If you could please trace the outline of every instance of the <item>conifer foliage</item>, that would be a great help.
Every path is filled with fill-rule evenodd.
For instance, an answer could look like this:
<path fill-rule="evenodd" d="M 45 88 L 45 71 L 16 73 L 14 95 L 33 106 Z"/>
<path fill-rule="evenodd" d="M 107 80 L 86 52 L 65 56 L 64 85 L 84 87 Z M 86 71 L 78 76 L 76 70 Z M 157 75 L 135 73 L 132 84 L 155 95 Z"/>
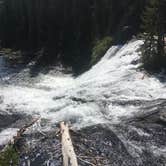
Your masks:
<path fill-rule="evenodd" d="M 159 68 L 166 65 L 165 60 L 164 41 L 165 29 L 166 5 L 166 0 L 0 0 L 0 47 L 11 48 L 17 50 L 22 50 L 26 56 L 36 56 L 35 52 L 43 52 L 41 57 L 45 57 L 44 62 L 50 63 L 60 61 L 77 69 L 81 67 L 81 66 L 86 67 L 93 61 L 94 43 L 96 41 L 102 41 L 105 37 L 112 38 L 112 44 L 122 44 L 131 39 L 133 35 L 136 35 L 141 32 L 140 25 L 142 23 L 143 30 L 145 33 L 145 42 L 142 57 L 145 67 L 150 68 Z M 101 48 L 102 44 L 98 44 L 96 47 L 100 45 L 100 49 L 105 50 Z M 142 22 L 141 20 L 141 14 L 142 15 Z"/>
<path fill-rule="evenodd" d="M 150 69 L 158 69 L 166 67 L 165 45 L 165 43 L 166 23 L 166 12 L 165 14 L 166 8 L 166 1 L 164 0 L 150 0 L 147 5 L 143 14 L 142 19 L 142 23 L 143 21 L 142 27 L 145 33 L 144 32 L 144 36 L 145 42 L 142 51 L 142 57 L 143 63 L 145 68 Z"/>

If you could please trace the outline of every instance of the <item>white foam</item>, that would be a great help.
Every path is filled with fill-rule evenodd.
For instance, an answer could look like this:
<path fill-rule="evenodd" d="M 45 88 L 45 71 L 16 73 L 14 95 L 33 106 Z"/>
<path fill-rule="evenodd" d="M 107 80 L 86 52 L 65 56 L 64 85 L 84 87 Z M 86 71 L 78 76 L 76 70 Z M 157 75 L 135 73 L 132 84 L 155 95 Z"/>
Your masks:
<path fill-rule="evenodd" d="M 7 144 L 14 139 L 12 138 L 17 135 L 17 133 L 18 129 L 16 128 L 9 128 L 7 129 L 6 129 L 1 132 L 0 133 L 0 145 L 2 146 Z"/>
<path fill-rule="evenodd" d="M 122 116 L 123 117 L 129 117 L 138 112 L 140 108 L 135 106 L 120 106 L 111 105 L 111 101 L 126 100 L 151 100 L 161 98 L 166 98 L 166 92 L 165 83 L 159 82 L 157 78 L 147 76 L 142 72 L 137 70 L 139 64 L 131 63 L 136 61 L 140 58 L 138 50 L 143 43 L 143 41 L 140 40 L 131 42 L 123 46 L 115 46 L 111 47 L 103 58 L 87 72 L 77 78 L 73 78 L 71 75 L 57 76 L 46 75 L 40 74 L 40 81 L 32 86 L 34 87 L 22 87 L 10 85 L 5 87 L 0 86 L 0 93 L 3 97 L 3 102 L 0 106 L 1 109 L 6 110 L 12 106 L 13 110 L 30 114 L 38 114 L 43 118 L 47 118 L 54 122 L 58 122 L 64 120 L 77 119 L 76 124 L 81 126 L 90 125 L 96 123 L 100 123 L 104 121 L 104 117 L 107 116 L 110 118 L 112 123 L 119 123 Z M 110 104 L 103 108 L 105 102 Z"/>
<path fill-rule="evenodd" d="M 37 83 L 36 86 L 41 87 L 56 88 L 56 89 L 61 88 L 65 88 L 65 87 L 69 88 L 68 87 L 73 85 L 74 84 L 74 80 L 70 75 L 66 75 L 65 77 L 65 75 L 54 77 L 56 76 L 46 75 L 41 75 L 41 80 L 42 78 L 41 82 Z"/>

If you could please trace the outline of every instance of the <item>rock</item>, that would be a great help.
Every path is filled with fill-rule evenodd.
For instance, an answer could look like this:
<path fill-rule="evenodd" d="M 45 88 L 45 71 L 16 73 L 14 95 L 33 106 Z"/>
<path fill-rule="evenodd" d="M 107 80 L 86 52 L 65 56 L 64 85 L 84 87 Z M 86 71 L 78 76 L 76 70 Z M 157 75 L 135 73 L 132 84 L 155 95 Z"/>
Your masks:
<path fill-rule="evenodd" d="M 3 102 L 3 96 L 0 96 L 0 104 L 4 103 Z"/>
<path fill-rule="evenodd" d="M 29 122 L 30 119 L 32 119 L 32 117 L 27 115 L 15 113 L 7 113 L 3 111 L 0 110 L 0 131 L 9 127 L 10 128 L 20 128 L 25 125 L 25 124 Z"/>

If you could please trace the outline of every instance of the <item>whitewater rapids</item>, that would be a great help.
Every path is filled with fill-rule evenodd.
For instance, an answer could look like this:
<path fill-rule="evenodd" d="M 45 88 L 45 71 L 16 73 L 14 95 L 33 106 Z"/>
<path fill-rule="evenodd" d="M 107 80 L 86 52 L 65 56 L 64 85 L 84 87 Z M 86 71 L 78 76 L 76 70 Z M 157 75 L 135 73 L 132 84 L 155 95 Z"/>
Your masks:
<path fill-rule="evenodd" d="M 76 78 L 69 74 L 64 74 L 60 73 L 56 74 L 44 74 L 40 73 L 32 82 L 30 76 L 24 80 L 30 70 L 28 67 L 13 75 L 11 68 L 6 67 L 2 57 L 0 57 L 0 111 L 2 115 L 21 114 L 39 118 L 46 120 L 50 126 L 58 123 L 62 121 L 66 121 L 70 123 L 73 128 L 81 129 L 81 128 L 94 125 L 107 123 L 111 126 L 121 124 L 121 125 L 138 118 L 155 112 L 159 110 L 160 112 L 160 118 L 165 119 L 166 117 L 165 110 L 166 104 L 166 87 L 165 78 L 160 74 L 153 76 L 149 75 L 144 71 L 140 71 L 140 48 L 143 43 L 141 40 L 132 41 L 122 46 L 115 46 L 111 47 L 100 61 L 87 72 Z M 0 144 L 4 143 L 4 137 L 9 138 L 8 131 L 11 130 L 14 136 L 17 128 L 10 128 L 12 127 L 5 129 L 0 133 Z M 123 137 L 122 139 L 128 147 L 135 148 L 138 153 L 141 153 L 140 146 L 134 145 Z M 166 154 L 166 148 L 156 147 L 156 145 L 150 149 L 155 153 Z M 149 135 L 142 130 L 131 126 L 130 130 L 135 131 L 141 136 L 149 137 Z M 124 129 L 122 136 L 120 133 L 119 138 L 126 134 Z M 130 152 L 136 156 L 136 152 Z M 40 124 L 37 125 L 40 129 Z"/>
<path fill-rule="evenodd" d="M 137 112 L 141 111 L 139 107 L 131 105 L 121 106 L 113 103 L 121 101 L 144 100 L 166 99 L 166 91 L 165 84 L 161 83 L 156 77 L 149 77 L 143 72 L 137 70 L 140 64 L 136 62 L 139 61 L 140 47 L 143 43 L 142 41 L 134 41 L 122 46 L 115 46 L 111 47 L 101 61 L 84 74 L 76 78 L 75 78 L 70 75 L 65 75 L 55 76 L 42 74 L 36 78 L 38 81 L 32 85 L 28 86 L 6 85 L 0 86 L 0 90 L 1 100 L 3 100 L 0 105 L 0 110 L 7 111 L 11 106 L 14 111 L 34 115 L 38 115 L 49 120 L 53 123 L 57 123 L 61 121 L 74 121 L 74 126 L 81 127 L 104 122 L 109 119 L 111 123 L 119 123 L 122 117 L 132 117 Z"/>

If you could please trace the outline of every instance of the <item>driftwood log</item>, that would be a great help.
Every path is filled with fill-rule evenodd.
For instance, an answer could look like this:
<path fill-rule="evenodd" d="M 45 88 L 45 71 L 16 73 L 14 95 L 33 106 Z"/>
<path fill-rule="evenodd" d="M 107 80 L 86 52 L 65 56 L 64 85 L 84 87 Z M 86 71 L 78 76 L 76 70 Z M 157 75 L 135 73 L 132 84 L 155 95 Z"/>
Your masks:
<path fill-rule="evenodd" d="M 66 124 L 63 122 L 60 123 L 61 134 L 62 148 L 63 162 L 63 166 L 78 166 L 78 163 L 76 155 L 74 151 L 74 149 L 71 138 L 69 133 L 69 129 L 68 124 Z"/>

